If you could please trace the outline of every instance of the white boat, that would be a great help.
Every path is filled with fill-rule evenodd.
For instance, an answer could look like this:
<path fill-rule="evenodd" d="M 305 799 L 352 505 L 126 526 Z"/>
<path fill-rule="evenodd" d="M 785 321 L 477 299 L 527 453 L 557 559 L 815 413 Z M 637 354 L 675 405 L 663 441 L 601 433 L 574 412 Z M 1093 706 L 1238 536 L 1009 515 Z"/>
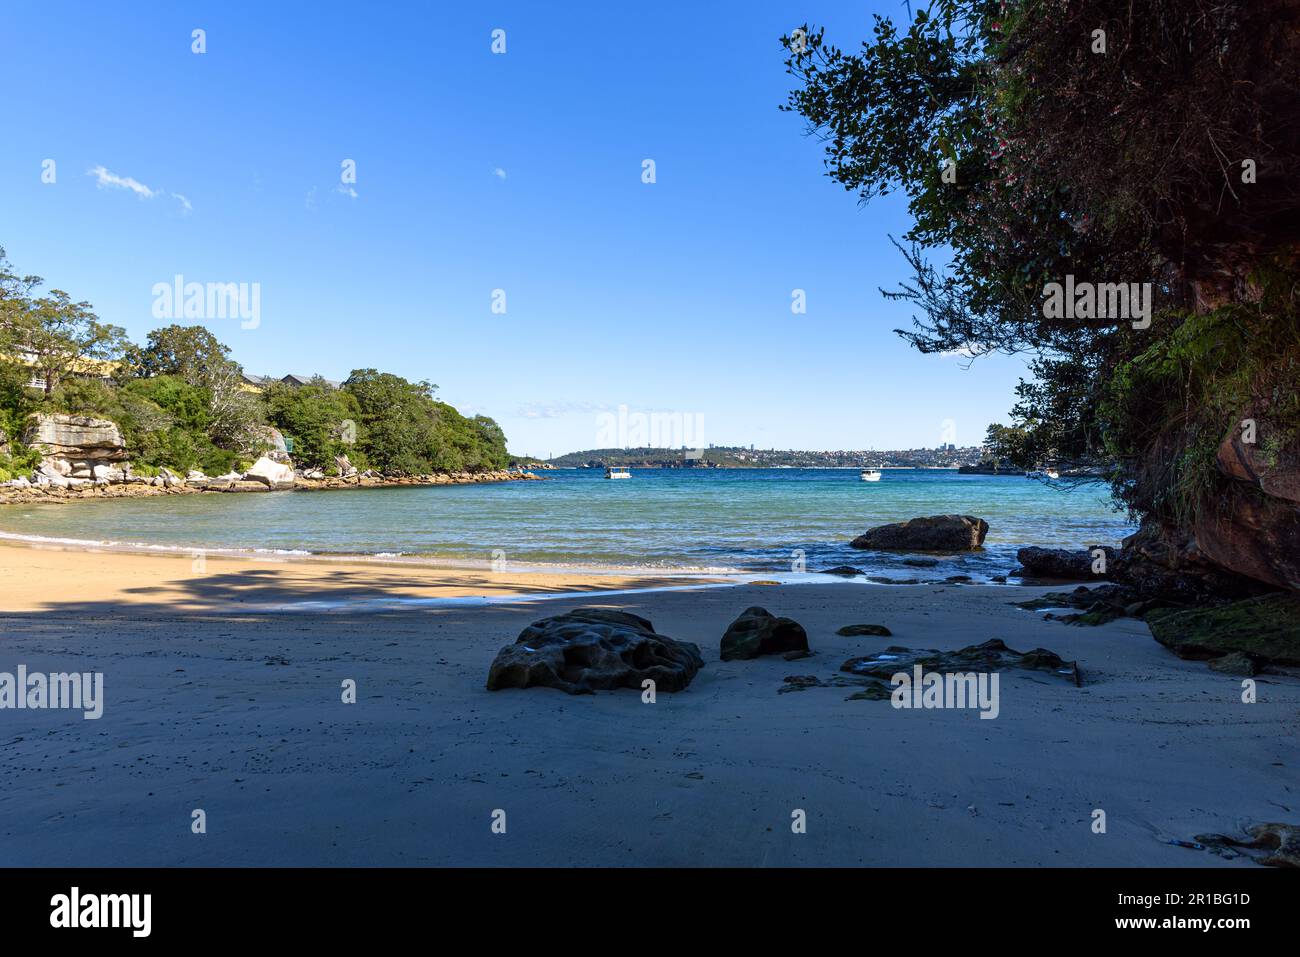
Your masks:
<path fill-rule="evenodd" d="M 611 467 L 606 469 L 605 474 L 605 479 L 630 479 L 631 475 L 629 470 L 625 468 L 615 468 Z"/>
<path fill-rule="evenodd" d="M 869 469 L 860 470 L 860 480 L 866 482 L 877 482 L 881 480 L 881 472 L 877 469 Z"/>
<path fill-rule="evenodd" d="M 1039 469 L 1026 472 L 1026 477 L 1032 479 L 1045 480 L 1055 480 L 1060 478 L 1059 471 L 1049 468 L 1047 469 Z"/>

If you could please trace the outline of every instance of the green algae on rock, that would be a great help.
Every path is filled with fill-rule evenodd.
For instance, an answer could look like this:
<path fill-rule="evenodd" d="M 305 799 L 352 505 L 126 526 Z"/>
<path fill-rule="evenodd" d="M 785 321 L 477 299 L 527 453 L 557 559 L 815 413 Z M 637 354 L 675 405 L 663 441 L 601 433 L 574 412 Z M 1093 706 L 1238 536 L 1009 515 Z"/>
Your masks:
<path fill-rule="evenodd" d="M 1195 660 L 1213 659 L 1236 653 L 1246 655 L 1258 664 L 1272 664 L 1295 667 L 1300 666 L 1300 593 L 1278 593 L 1210 608 L 1190 609 L 1156 609 L 1147 614 L 1146 621 L 1155 639 L 1181 658 Z"/>

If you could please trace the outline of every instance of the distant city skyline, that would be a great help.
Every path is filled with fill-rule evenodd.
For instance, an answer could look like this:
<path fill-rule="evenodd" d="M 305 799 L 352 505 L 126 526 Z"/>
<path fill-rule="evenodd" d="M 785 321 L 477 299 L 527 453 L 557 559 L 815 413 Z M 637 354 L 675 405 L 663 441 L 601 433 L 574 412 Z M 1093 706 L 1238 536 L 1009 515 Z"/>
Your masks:
<path fill-rule="evenodd" d="M 55 0 L 6 4 L 5 32 L 28 38 L 0 58 L 0 83 L 23 92 L 24 112 L 0 152 L 0 240 L 18 272 L 39 274 L 141 342 L 153 327 L 200 321 L 227 344 L 248 373 L 319 373 L 334 381 L 367 366 L 438 384 L 440 399 L 499 421 L 515 454 L 543 456 L 594 447 L 612 412 L 689 417 L 703 432 L 691 441 L 808 449 L 980 442 L 990 422 L 1005 422 L 1025 362 L 1005 356 L 920 355 L 892 332 L 911 325 L 910 309 L 879 294 L 909 279 L 907 264 L 890 242 L 911 225 L 898 194 L 863 207 L 823 175 L 821 148 L 794 117 L 777 110 L 791 85 L 778 39 L 807 18 L 848 48 L 871 33 L 871 13 L 906 16 L 897 2 L 721 3 L 692 11 L 690 34 L 713 39 L 707 46 L 684 42 L 679 9 L 578 3 L 562 15 L 521 2 L 445 14 L 423 3 L 388 3 L 342 22 L 314 7 L 139 3 L 132 17 L 85 17 L 83 6 Z M 237 284 L 252 312 L 191 321 L 176 301 L 159 308 L 154 289 L 185 281 Z M 505 53 L 493 53 L 493 30 L 505 30 Z"/>

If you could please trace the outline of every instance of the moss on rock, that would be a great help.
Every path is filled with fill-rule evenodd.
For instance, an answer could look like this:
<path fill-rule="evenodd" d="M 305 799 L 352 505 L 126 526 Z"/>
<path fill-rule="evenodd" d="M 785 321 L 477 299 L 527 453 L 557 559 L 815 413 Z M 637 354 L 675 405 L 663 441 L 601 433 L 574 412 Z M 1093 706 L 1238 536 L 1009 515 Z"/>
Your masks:
<path fill-rule="evenodd" d="M 1159 609 L 1148 612 L 1146 620 L 1156 640 L 1182 658 L 1196 660 L 1220 658 L 1233 653 L 1243 653 L 1257 662 L 1300 667 L 1300 593 L 1278 593 L 1211 608 L 1179 610 Z"/>

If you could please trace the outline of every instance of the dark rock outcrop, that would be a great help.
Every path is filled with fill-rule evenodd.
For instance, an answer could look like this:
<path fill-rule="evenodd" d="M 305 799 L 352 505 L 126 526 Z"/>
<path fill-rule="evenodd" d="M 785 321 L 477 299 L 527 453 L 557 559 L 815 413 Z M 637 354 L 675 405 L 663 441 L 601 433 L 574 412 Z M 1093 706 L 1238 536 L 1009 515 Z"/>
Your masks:
<path fill-rule="evenodd" d="M 1167 592 L 1171 587 L 1208 594 L 1216 598 L 1242 598 L 1265 589 L 1300 590 L 1300 439 L 1295 434 L 1269 435 L 1267 411 L 1258 409 L 1241 417 L 1260 422 L 1259 442 L 1245 442 L 1239 424 L 1232 424 L 1215 451 L 1215 467 L 1225 481 L 1210 501 L 1202 502 L 1184 528 L 1172 529 L 1149 519 L 1136 535 L 1125 541 L 1123 559 L 1129 566 L 1129 580 L 1147 579 Z"/>
<path fill-rule="evenodd" d="M 849 543 L 851 547 L 861 549 L 943 552 L 972 551 L 981 547 L 989 528 L 987 521 L 972 516 L 952 515 L 939 515 L 919 518 L 872 528 Z"/>
<path fill-rule="evenodd" d="M 1216 455 L 1216 467 L 1224 474 L 1234 479 L 1253 485 L 1267 496 L 1300 505 L 1300 448 L 1286 447 L 1279 449 L 1272 456 L 1263 452 L 1258 442 L 1244 443 L 1241 429 L 1234 424 L 1220 443 Z"/>
<path fill-rule="evenodd" d="M 836 631 L 838 635 L 849 637 L 858 636 L 874 636 L 887 637 L 892 636 L 892 632 L 885 626 L 874 624 L 855 624 L 841 627 Z"/>
<path fill-rule="evenodd" d="M 863 570 L 852 566 L 840 565 L 822 570 L 822 574 L 828 574 L 843 577 L 854 577 L 858 575 L 864 574 Z"/>
<path fill-rule="evenodd" d="M 1035 578 L 1071 581 L 1086 581 L 1107 577 L 1105 572 L 1100 573 L 1092 571 L 1097 557 L 1092 552 L 1101 547 L 1105 554 L 1107 572 L 1111 569 L 1117 553 L 1114 548 L 1094 546 L 1082 551 L 1076 550 L 1030 546 L 1017 551 L 1017 558 L 1023 567 L 1023 575 Z"/>
<path fill-rule="evenodd" d="M 1049 614 L 1044 617 L 1073 624 L 1088 625 L 1100 625 L 1124 616 L 1141 617 L 1151 608 L 1162 606 L 1159 602 L 1142 602 L 1138 591 L 1128 586 L 1105 584 L 1095 587 L 1080 586 L 1070 592 L 1053 592 L 1028 600 L 1010 603 L 1017 607 L 1030 610 L 1059 609 L 1063 608 L 1078 609 L 1080 613 L 1063 615 Z"/>
<path fill-rule="evenodd" d="M 1148 522 L 1136 533 L 1125 539 L 1121 550 L 1099 546 L 1076 550 L 1030 547 L 1020 549 L 1017 556 L 1023 567 L 1019 572 L 1026 577 L 1048 580 L 1083 581 L 1103 580 L 1127 588 L 1121 604 L 1149 601 L 1171 604 L 1212 604 L 1270 593 L 1276 589 L 1258 580 L 1221 568 L 1209 560 L 1192 536 L 1182 535 Z M 1106 554 L 1105 574 L 1093 573 L 1094 551 L 1100 547 Z M 1266 542 L 1270 536 L 1263 533 L 1259 539 Z"/>
<path fill-rule="evenodd" d="M 1300 590 L 1300 507 L 1285 499 L 1272 497 L 1245 486 L 1234 486 L 1217 509 L 1204 508 L 1198 513 L 1192 527 L 1197 548 L 1204 557 L 1217 566 L 1279 588 Z"/>
<path fill-rule="evenodd" d="M 1300 668 L 1300 595 L 1292 593 L 1274 594 L 1209 608 L 1175 609 L 1157 609 L 1146 614 L 1146 621 L 1156 640 L 1182 658 L 1194 660 L 1216 659 L 1233 654 L 1245 655 L 1258 666 L 1277 665 Z"/>
<path fill-rule="evenodd" d="M 723 660 L 750 659 L 763 655 L 782 654 L 791 651 L 808 651 L 807 635 L 803 627 L 792 619 L 774 616 L 764 608 L 754 606 L 745 610 L 728 628 L 721 640 L 720 655 Z"/>
<path fill-rule="evenodd" d="M 919 664 L 925 672 L 958 673 L 1004 671 L 1014 668 L 1044 671 L 1069 680 L 1077 686 L 1082 684 L 1077 662 L 1066 662 L 1054 653 L 1042 648 L 1022 653 L 1009 649 L 1000 639 L 992 639 L 983 643 L 948 652 L 892 646 L 868 656 L 849 659 L 841 666 L 841 670 L 852 674 L 888 680 L 896 673 L 909 672 Z"/>
<path fill-rule="evenodd" d="M 515 643 L 502 648 L 491 665 L 486 685 L 488 689 L 543 687 L 555 688 L 574 695 L 621 688 L 641 689 L 643 680 L 654 680 L 656 691 L 675 692 L 685 689 L 704 664 L 698 645 L 657 634 L 649 620 L 631 614 L 612 610 L 586 607 L 535 622 L 522 631 Z"/>

